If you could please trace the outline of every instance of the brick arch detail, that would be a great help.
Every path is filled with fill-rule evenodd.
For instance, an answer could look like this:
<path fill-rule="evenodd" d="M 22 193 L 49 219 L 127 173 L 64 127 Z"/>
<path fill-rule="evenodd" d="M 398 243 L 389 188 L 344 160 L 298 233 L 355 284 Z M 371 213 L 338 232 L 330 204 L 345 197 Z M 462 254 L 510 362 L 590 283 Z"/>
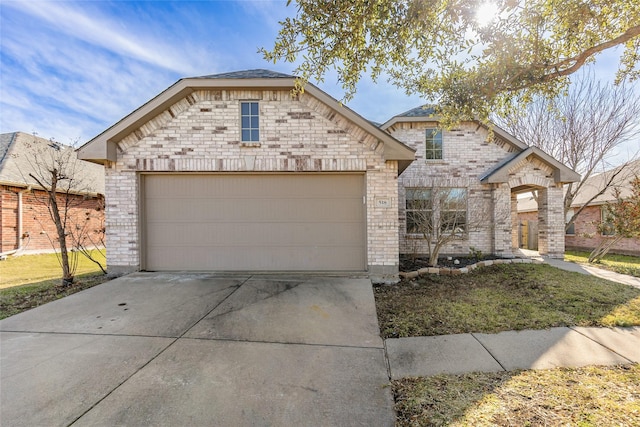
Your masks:
<path fill-rule="evenodd" d="M 554 181 L 546 177 L 539 176 L 528 174 L 520 177 L 513 178 L 508 181 L 510 188 L 515 188 L 523 186 L 532 186 L 540 188 L 547 188 L 554 185 Z"/>

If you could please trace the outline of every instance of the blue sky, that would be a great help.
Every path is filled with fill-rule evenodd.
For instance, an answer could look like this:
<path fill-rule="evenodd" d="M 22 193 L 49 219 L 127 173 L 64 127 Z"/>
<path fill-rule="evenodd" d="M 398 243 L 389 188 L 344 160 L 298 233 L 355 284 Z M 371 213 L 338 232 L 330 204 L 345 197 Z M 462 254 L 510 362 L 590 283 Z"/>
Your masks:
<path fill-rule="evenodd" d="M 257 51 L 259 47 L 271 47 L 278 31 L 278 21 L 294 14 L 295 6 L 286 7 L 286 1 L 90 1 L 72 2 L 0 1 L 0 133 L 19 131 L 32 133 L 64 143 L 85 142 L 105 129 L 181 78 L 246 69 L 265 68 L 290 74 L 295 66 L 285 63 L 267 63 Z M 384 80 L 374 84 L 365 78 L 360 84 L 356 96 L 347 105 L 369 120 L 384 122 L 392 116 L 422 104 L 419 97 L 409 97 Z M 342 93 L 334 76 L 328 76 L 324 83 L 316 83 L 320 88 L 340 100 Z M 615 56 L 599 62 L 598 72 L 606 79 L 610 79 L 616 65 Z"/>

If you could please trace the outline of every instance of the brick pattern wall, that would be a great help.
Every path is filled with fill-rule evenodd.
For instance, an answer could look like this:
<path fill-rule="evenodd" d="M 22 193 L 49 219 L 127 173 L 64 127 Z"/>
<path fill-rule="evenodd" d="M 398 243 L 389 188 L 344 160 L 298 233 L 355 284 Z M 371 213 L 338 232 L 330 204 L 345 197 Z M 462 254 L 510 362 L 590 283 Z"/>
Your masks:
<path fill-rule="evenodd" d="M 563 195 L 562 186 L 558 185 L 542 189 L 538 192 L 539 219 L 538 224 L 539 237 L 538 244 L 538 250 L 541 255 L 546 255 L 552 257 L 559 258 L 563 257 L 565 245 L 564 234 L 565 225 L 564 218 Z"/>
<path fill-rule="evenodd" d="M 601 206 L 589 206 L 582 211 L 575 222 L 575 235 L 565 234 L 565 245 L 566 249 L 590 251 L 597 247 L 601 241 L 610 237 L 603 236 L 597 231 L 597 227 L 601 220 Z M 636 255 L 640 255 L 640 239 L 635 239 L 625 238 L 616 243 L 612 248 L 611 253 L 615 253 Z M 518 217 L 519 221 L 531 220 L 538 221 L 538 212 L 519 212 Z"/>
<path fill-rule="evenodd" d="M 508 172 L 508 182 L 497 184 L 480 184 L 480 178 L 520 150 L 498 136 L 492 142 L 487 141 L 488 131 L 474 123 L 462 123 L 457 128 L 443 131 L 443 160 L 425 160 L 425 130 L 434 124 L 422 122 L 400 122 L 387 129 L 393 136 L 416 150 L 416 160 L 399 178 L 399 228 L 401 253 L 427 253 L 427 248 L 423 238 L 406 234 L 405 187 L 463 187 L 468 189 L 468 220 L 470 224 L 468 236 L 448 244 L 442 249 L 441 254 L 467 255 L 471 246 L 484 252 L 504 256 L 512 256 L 512 248 L 517 247 L 517 207 L 514 202 L 516 194 L 511 190 L 524 186 L 551 187 L 547 213 L 548 219 L 544 226 L 545 250 L 553 256 L 564 252 L 563 231 L 559 231 L 558 223 L 564 221 L 561 209 L 563 199 L 558 197 L 558 189 L 553 179 L 553 169 L 544 163 L 531 157 L 514 164 Z"/>
<path fill-rule="evenodd" d="M 601 221 L 601 206 L 588 206 L 579 215 L 575 223 L 575 235 L 565 235 L 565 241 L 566 247 L 570 249 L 585 250 L 589 251 L 595 248 L 605 239 L 609 239 L 611 237 L 603 236 L 598 232 L 597 227 Z M 623 238 L 613 246 L 610 252 L 623 254 L 640 255 L 640 239 Z"/>
<path fill-rule="evenodd" d="M 533 186 L 539 189 L 538 198 L 539 211 L 538 220 L 538 251 L 543 255 L 560 258 L 564 255 L 564 215 L 562 186 L 556 184 L 554 180 L 554 171 L 551 167 L 537 159 L 530 157 L 511 167 L 509 178 L 509 187 L 514 188 L 526 186 Z"/>
<path fill-rule="evenodd" d="M 425 160 L 425 129 L 434 126 L 423 122 L 407 123 L 396 123 L 388 130 L 393 136 L 416 150 L 416 161 L 405 170 L 399 180 L 399 202 L 400 208 L 399 221 L 400 249 L 401 253 L 426 253 L 426 246 L 423 239 L 406 235 L 405 196 L 405 187 L 429 187 L 433 185 L 443 187 L 463 187 L 468 189 L 469 221 L 474 223 L 466 239 L 457 240 L 447 245 L 440 253 L 465 255 L 469 253 L 469 248 L 474 247 L 486 253 L 495 253 L 492 219 L 494 212 L 504 215 L 506 210 L 508 219 L 510 197 L 508 187 L 502 196 L 495 195 L 491 185 L 480 184 L 480 177 L 512 153 L 516 152 L 516 148 L 504 141 L 487 142 L 487 131 L 474 123 L 462 123 L 457 128 L 443 131 L 443 160 Z M 503 206 L 494 206 L 495 197 L 502 200 Z"/>
<path fill-rule="evenodd" d="M 23 214 L 22 221 L 22 233 L 29 233 L 30 238 L 25 250 L 36 252 L 50 251 L 59 247 L 55 225 L 49 214 L 46 202 L 47 195 L 44 191 L 34 190 L 22 194 Z M 10 251 L 18 248 L 18 192 L 25 189 L 9 186 L 0 186 L 1 197 L 0 212 L 1 221 L 0 234 L 0 252 Z M 75 226 L 82 226 L 86 225 L 88 230 L 99 230 L 104 222 L 104 215 L 103 202 L 95 198 L 87 198 L 83 196 L 71 195 L 70 206 L 68 217 L 69 224 Z M 58 195 L 59 207 L 63 206 L 63 195 Z M 97 237 L 96 233 L 92 231 L 92 237 Z M 71 245 L 70 238 L 67 245 Z"/>
<path fill-rule="evenodd" d="M 538 215 L 537 211 L 535 212 L 522 212 L 518 213 L 518 217 L 519 221 L 526 221 L 528 220 L 533 221 L 537 221 L 538 219 Z"/>
<path fill-rule="evenodd" d="M 138 176 L 140 172 L 357 172 L 366 172 L 366 191 L 368 239 L 368 261 L 370 272 L 397 274 L 398 257 L 397 180 L 397 162 L 385 162 L 382 156 L 384 147 L 382 143 L 326 105 L 306 93 L 293 99 L 287 90 L 204 90 L 194 92 L 172 106 L 119 142 L 118 161 L 106 166 L 107 229 L 108 261 L 110 267 L 132 270 L 140 268 L 138 196 L 140 192 Z M 240 140 L 240 100 L 258 100 L 260 104 L 260 143 L 243 144 Z M 387 207 L 377 207 L 374 200 L 381 197 L 387 198 L 390 203 Z"/>

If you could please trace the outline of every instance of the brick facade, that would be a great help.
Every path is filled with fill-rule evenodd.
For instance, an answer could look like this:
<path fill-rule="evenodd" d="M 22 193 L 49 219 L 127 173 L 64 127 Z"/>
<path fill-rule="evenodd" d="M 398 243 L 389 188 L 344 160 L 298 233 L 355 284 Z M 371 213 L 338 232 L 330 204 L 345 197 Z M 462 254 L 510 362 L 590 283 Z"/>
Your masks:
<path fill-rule="evenodd" d="M 0 189 L 0 253 L 15 250 L 19 247 L 18 224 L 18 193 L 22 191 L 22 234 L 28 234 L 29 238 L 23 240 L 24 249 L 26 253 L 47 252 L 59 247 L 55 225 L 50 217 L 46 202 L 47 194 L 40 190 L 32 190 L 25 193 L 24 188 L 2 185 Z M 104 203 L 100 198 L 70 195 L 70 207 L 68 217 L 71 224 L 86 224 L 88 230 L 100 230 L 104 221 Z M 61 207 L 64 202 L 62 194 L 57 199 Z M 94 238 L 96 232 L 92 231 Z M 68 244 L 72 244 L 69 239 Z"/>
<path fill-rule="evenodd" d="M 604 240 L 612 237 L 604 236 L 596 229 L 602 220 L 600 205 L 586 207 L 577 218 L 574 224 L 574 234 L 564 234 L 565 247 L 569 250 L 591 251 L 599 245 Z M 640 239 L 624 238 L 611 247 L 610 253 L 634 255 L 640 256 Z M 520 221 L 529 220 L 538 221 L 538 211 L 518 212 L 518 218 Z"/>
<path fill-rule="evenodd" d="M 135 270 L 140 269 L 139 218 L 140 173 L 155 172 L 284 172 L 288 173 L 359 172 L 366 174 L 367 249 L 369 271 L 373 274 L 398 274 L 397 161 L 384 161 L 382 143 L 370 134 L 319 100 L 307 94 L 292 98 L 290 90 L 198 90 L 177 102 L 120 141 L 116 162 L 106 162 L 105 167 L 106 179 L 108 263 L 112 269 Z M 241 100 L 257 100 L 260 104 L 260 143 L 243 144 L 240 140 L 239 110 Z M 377 207 L 376 198 L 386 198 L 389 204 Z"/>
<path fill-rule="evenodd" d="M 599 245 L 602 241 L 612 237 L 604 236 L 598 232 L 597 227 L 602 220 L 602 210 L 601 206 L 588 206 L 579 215 L 575 223 L 575 234 L 565 236 L 565 244 L 568 249 L 583 250 L 590 251 Z M 611 247 L 610 253 L 614 253 L 636 255 L 640 256 L 640 239 L 636 238 L 623 238 Z"/>
<path fill-rule="evenodd" d="M 416 150 L 416 159 L 400 177 L 398 184 L 400 252 L 406 254 L 425 254 L 428 246 L 422 237 L 406 234 L 405 187 L 466 187 L 468 194 L 468 217 L 469 229 L 467 235 L 448 244 L 441 250 L 441 254 L 468 255 L 470 247 L 501 256 L 513 256 L 512 248 L 517 248 L 517 214 L 516 193 L 526 187 L 533 187 L 548 191 L 546 222 L 540 237 L 543 242 L 542 254 L 557 257 L 564 253 L 564 242 L 558 225 L 563 221 L 561 188 L 556 185 L 553 179 L 553 168 L 534 157 L 529 157 L 511 166 L 507 183 L 481 184 L 481 177 L 516 155 L 522 150 L 502 138 L 494 138 L 489 142 L 489 131 L 476 123 L 463 123 L 450 130 L 443 130 L 443 160 L 425 160 L 425 130 L 431 128 L 437 124 L 418 118 L 414 121 L 405 121 L 392 124 L 387 130 L 393 136 Z"/>

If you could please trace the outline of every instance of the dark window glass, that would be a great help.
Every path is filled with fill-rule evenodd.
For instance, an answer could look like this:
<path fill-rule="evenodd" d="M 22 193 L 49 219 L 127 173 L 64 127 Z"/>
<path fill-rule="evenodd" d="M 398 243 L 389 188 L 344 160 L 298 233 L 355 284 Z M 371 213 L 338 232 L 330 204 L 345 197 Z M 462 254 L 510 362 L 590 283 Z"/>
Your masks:
<path fill-rule="evenodd" d="M 426 148 L 425 155 L 426 160 L 436 160 L 443 159 L 443 146 L 442 131 L 438 129 L 426 129 L 425 144 Z"/>
<path fill-rule="evenodd" d="M 244 142 L 255 142 L 259 141 L 259 102 L 241 102 L 241 140 Z"/>
<path fill-rule="evenodd" d="M 406 232 L 410 234 L 427 234 L 433 236 L 444 233 L 462 236 L 467 233 L 467 188 L 406 188 L 405 195 Z"/>

